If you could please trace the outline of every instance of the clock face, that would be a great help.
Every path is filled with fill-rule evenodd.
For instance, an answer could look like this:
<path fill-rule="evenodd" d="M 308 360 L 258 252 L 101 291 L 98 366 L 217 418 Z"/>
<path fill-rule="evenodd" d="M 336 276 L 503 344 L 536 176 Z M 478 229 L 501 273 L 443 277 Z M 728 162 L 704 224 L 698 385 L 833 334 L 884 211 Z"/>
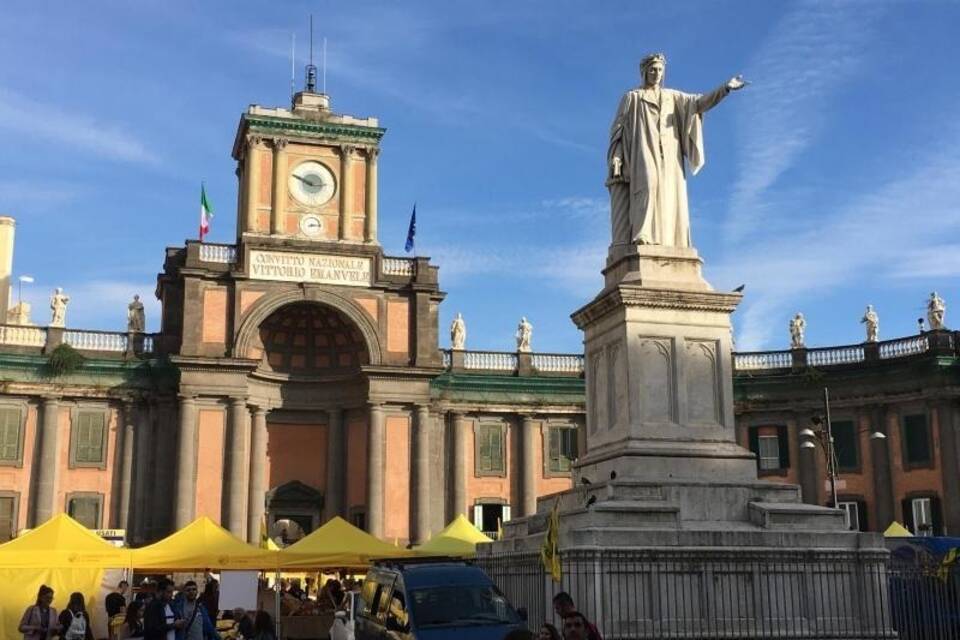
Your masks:
<path fill-rule="evenodd" d="M 302 233 L 308 236 L 316 236 L 322 232 L 322 222 L 319 217 L 312 215 L 306 215 L 301 218 L 299 225 Z"/>
<path fill-rule="evenodd" d="M 310 206 L 319 206 L 324 204 L 332 198 L 336 190 L 334 174 L 322 163 L 314 161 L 307 161 L 296 166 L 291 173 L 289 180 L 289 188 L 295 199 L 301 203 Z"/>

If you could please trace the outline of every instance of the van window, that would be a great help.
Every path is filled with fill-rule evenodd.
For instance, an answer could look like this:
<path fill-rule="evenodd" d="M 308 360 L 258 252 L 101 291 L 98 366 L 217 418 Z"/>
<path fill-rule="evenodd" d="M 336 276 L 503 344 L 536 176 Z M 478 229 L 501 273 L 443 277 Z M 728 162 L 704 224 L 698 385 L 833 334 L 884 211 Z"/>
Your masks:
<path fill-rule="evenodd" d="M 503 595 L 493 585 L 456 585 L 412 590 L 411 597 L 415 625 L 420 629 L 432 627 L 493 624 L 518 624 L 519 618 Z"/>
<path fill-rule="evenodd" d="M 399 627 L 404 628 L 408 622 L 408 613 L 406 609 L 404 594 L 398 587 L 393 592 L 390 602 L 389 610 L 387 615 L 395 621 Z"/>
<path fill-rule="evenodd" d="M 389 602 L 388 597 L 394 580 L 393 576 L 385 575 L 369 574 L 362 588 L 361 597 L 360 615 L 366 617 L 383 621 L 385 612 Z"/>
<path fill-rule="evenodd" d="M 379 585 L 375 599 L 376 611 L 376 620 L 381 624 L 385 623 L 386 617 L 392 603 L 390 596 L 394 581 L 394 576 L 384 576 L 380 578 L 384 581 Z"/>

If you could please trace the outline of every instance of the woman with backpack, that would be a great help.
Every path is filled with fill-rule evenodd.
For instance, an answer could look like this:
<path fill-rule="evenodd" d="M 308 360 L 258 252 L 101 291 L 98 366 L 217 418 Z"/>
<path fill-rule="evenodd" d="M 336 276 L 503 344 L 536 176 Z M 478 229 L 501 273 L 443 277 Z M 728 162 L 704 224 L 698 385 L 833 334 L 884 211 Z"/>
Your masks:
<path fill-rule="evenodd" d="M 59 623 L 62 629 L 62 640 L 94 640 L 88 615 L 86 611 L 83 594 L 79 592 L 73 592 L 70 596 L 67 608 L 62 611 L 59 617 Z"/>
<path fill-rule="evenodd" d="M 18 629 L 23 635 L 23 640 L 46 640 L 58 634 L 61 630 L 58 623 L 56 610 L 51 606 L 54 594 L 53 589 L 45 585 L 40 585 L 35 604 L 26 609 L 21 619 Z"/>

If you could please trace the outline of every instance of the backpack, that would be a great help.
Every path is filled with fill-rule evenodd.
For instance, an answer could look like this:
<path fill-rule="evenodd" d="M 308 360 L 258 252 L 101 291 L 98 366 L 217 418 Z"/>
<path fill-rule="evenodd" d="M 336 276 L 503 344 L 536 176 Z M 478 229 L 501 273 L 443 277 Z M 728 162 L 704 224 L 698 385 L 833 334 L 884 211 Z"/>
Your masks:
<path fill-rule="evenodd" d="M 86 636 L 86 618 L 84 614 L 76 615 L 69 609 L 66 610 L 70 612 L 71 618 L 71 622 L 68 629 L 64 632 L 64 638 L 67 640 L 85 640 Z"/>

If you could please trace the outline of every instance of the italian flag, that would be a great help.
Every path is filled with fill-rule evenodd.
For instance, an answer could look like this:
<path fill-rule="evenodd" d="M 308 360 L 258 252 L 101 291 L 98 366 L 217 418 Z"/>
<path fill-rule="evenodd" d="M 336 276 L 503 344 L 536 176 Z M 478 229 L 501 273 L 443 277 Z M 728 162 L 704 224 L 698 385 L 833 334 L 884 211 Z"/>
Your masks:
<path fill-rule="evenodd" d="M 210 231 L 210 223 L 214 215 L 212 209 L 205 193 L 205 188 L 202 183 L 201 188 L 200 219 L 200 241 L 203 242 L 205 235 Z"/>

